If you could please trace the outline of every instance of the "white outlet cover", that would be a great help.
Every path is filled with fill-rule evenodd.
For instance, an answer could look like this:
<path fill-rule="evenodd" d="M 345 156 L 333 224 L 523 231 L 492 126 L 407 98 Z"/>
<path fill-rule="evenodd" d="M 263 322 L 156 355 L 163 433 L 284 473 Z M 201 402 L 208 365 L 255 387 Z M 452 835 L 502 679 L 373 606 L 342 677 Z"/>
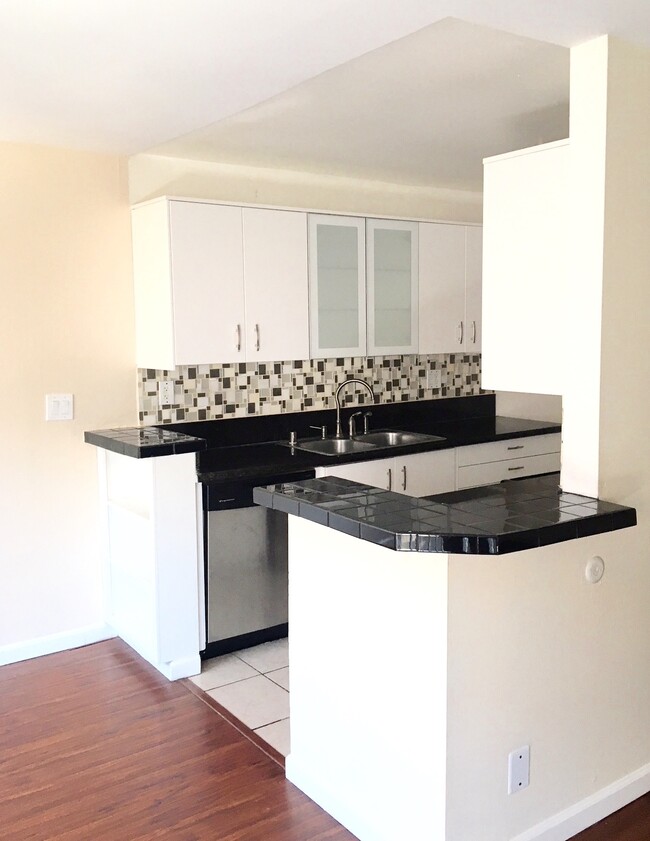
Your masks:
<path fill-rule="evenodd" d="M 512 794 L 522 790 L 529 785 L 530 762 L 530 748 L 526 745 L 510 753 L 508 759 L 508 794 Z"/>
<path fill-rule="evenodd" d="M 170 406 L 174 404 L 174 380 L 161 380 L 158 385 L 158 389 L 159 407 Z"/>
<path fill-rule="evenodd" d="M 437 389 L 441 388 L 442 380 L 442 373 L 440 369 L 430 369 L 427 373 L 427 387 L 430 388 Z"/>

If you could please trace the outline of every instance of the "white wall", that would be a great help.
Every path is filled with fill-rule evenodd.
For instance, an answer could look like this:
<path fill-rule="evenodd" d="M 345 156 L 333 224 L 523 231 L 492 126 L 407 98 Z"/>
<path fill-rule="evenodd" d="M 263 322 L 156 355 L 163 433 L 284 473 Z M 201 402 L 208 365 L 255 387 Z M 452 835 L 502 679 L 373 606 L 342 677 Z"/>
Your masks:
<path fill-rule="evenodd" d="M 83 430 L 136 423 L 130 229 L 125 161 L 121 158 L 32 146 L 0 144 L 0 283 L 2 302 L 0 353 L 3 362 L 2 467 L 0 474 L 0 574 L 0 663 L 89 638 L 103 624 L 96 450 L 83 442 Z M 43 398 L 47 392 L 71 392 L 75 398 L 75 420 L 45 423 Z"/>
<path fill-rule="evenodd" d="M 561 423 L 562 419 L 562 400 L 561 396 L 541 394 L 533 394 L 517 392 L 509 392 L 497 391 L 496 396 L 496 414 L 508 417 L 519 417 Z"/>
<path fill-rule="evenodd" d="M 578 338 L 563 401 L 563 487 L 637 507 L 637 527 L 493 559 L 451 557 L 449 575 L 449 740 L 447 841 L 533 841 L 561 841 L 650 789 L 650 447 L 646 385 L 650 380 L 650 346 L 645 323 L 650 307 L 650 237 L 650 172 L 647 151 L 650 146 L 650 51 L 603 38 L 574 49 L 571 57 L 572 185 L 581 187 L 572 194 L 576 267 L 572 280 L 578 293 L 574 300 L 567 293 Z M 507 755 L 525 743 L 531 746 L 530 788 L 507 796 Z M 597 553 L 607 564 L 603 581 L 594 585 L 585 583 L 584 565 Z"/>
<path fill-rule="evenodd" d="M 130 200 L 135 203 L 163 195 L 210 199 L 246 203 L 354 213 L 358 214 L 471 222 L 480 222 L 482 218 L 482 193 L 434 188 L 423 188 L 350 178 L 171 158 L 151 155 L 135 155 L 129 161 Z"/>

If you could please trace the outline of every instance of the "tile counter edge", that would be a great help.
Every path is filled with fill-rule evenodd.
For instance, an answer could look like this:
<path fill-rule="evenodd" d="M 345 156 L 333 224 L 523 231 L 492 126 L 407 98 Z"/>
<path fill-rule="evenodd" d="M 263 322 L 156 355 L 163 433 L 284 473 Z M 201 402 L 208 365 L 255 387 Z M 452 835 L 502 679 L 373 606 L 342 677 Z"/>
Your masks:
<path fill-rule="evenodd" d="M 313 521 L 319 524 L 396 551 L 439 552 L 458 554 L 500 555 L 634 526 L 636 522 L 636 509 L 588 497 L 562 492 L 558 485 L 559 474 L 510 481 L 431 497 L 417 498 L 375 488 L 342 478 L 329 477 L 255 488 L 254 500 L 257 504 Z"/>

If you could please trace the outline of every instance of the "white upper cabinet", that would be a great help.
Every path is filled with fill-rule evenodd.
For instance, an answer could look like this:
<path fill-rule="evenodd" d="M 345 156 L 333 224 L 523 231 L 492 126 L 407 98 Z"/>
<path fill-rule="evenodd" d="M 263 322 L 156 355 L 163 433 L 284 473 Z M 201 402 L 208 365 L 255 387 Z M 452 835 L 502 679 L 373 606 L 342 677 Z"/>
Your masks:
<path fill-rule="evenodd" d="M 479 353 L 481 348 L 481 337 L 482 229 L 478 226 L 469 226 L 439 223 L 419 223 L 419 352 L 429 354 L 464 352 Z"/>
<path fill-rule="evenodd" d="M 244 361 L 264 361 L 309 358 L 307 213 L 236 207 L 206 202 L 161 199 L 135 207 L 132 213 L 138 367 L 170 369 L 179 366 Z"/>
<path fill-rule="evenodd" d="M 365 262 L 365 219 L 349 217 L 309 215 L 309 289 L 311 356 L 317 358 L 365 355 L 366 351 Z"/>
<path fill-rule="evenodd" d="M 139 367 L 169 369 L 182 365 L 241 360 L 245 359 L 244 338 L 244 300 L 241 208 L 204 203 L 160 200 L 133 208 L 132 216 L 136 325 L 136 362 Z"/>
<path fill-rule="evenodd" d="M 568 140 L 552 143 L 484 160 L 484 225 L 483 332 L 482 384 L 484 388 L 546 394 L 563 394 L 563 375 L 566 365 L 568 331 L 564 318 L 569 272 L 569 240 L 572 228 L 567 190 L 570 177 Z"/>
<path fill-rule="evenodd" d="M 466 352 L 475 353 L 481 352 L 482 316 L 482 253 L 483 231 L 482 227 L 476 226 L 466 226 L 465 231 L 465 347 Z"/>
<path fill-rule="evenodd" d="M 307 245 L 307 214 L 301 212 L 247 208 L 243 208 L 244 279 L 246 319 L 246 356 L 249 361 L 300 360 L 309 358 L 308 258 Z"/>
<path fill-rule="evenodd" d="M 410 222 L 320 215 L 309 215 L 309 248 L 311 356 L 316 358 L 417 352 L 418 321 L 417 316 L 418 288 L 418 224 Z"/>
<path fill-rule="evenodd" d="M 367 245 L 367 353 L 371 355 L 404 354 L 417 352 L 418 344 L 418 223 L 389 220 L 368 219 L 366 231 Z"/>

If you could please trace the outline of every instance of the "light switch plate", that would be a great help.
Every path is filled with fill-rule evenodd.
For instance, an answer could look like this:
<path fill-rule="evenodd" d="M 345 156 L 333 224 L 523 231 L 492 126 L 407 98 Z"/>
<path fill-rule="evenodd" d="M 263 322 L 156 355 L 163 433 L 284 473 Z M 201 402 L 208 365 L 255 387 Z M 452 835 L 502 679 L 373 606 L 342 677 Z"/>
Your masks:
<path fill-rule="evenodd" d="M 72 394 L 46 394 L 46 408 L 45 417 L 46 421 L 72 420 L 74 416 L 74 399 Z"/>

